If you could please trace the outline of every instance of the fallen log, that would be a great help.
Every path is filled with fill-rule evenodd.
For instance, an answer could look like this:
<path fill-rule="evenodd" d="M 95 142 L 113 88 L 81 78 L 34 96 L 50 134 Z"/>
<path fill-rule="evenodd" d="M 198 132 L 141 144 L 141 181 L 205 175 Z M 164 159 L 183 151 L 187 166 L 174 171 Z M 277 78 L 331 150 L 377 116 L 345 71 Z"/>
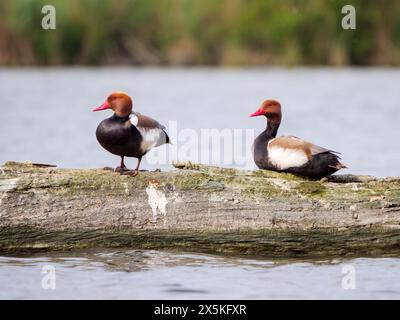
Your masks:
<path fill-rule="evenodd" d="M 134 178 L 101 169 L 58 169 L 48 165 L 26 163 L 8 162 L 0 168 L 0 252 L 7 253 L 24 250 L 63 250 L 92 247 L 126 247 L 156 249 L 177 249 L 185 251 L 234 253 L 273 257 L 378 256 L 400 254 L 400 178 L 389 178 L 379 179 L 367 176 L 337 175 L 318 181 L 307 180 L 290 174 L 283 174 L 264 170 L 250 171 L 213 167 L 188 163 L 175 163 L 176 170 L 168 172 L 142 172 Z"/>

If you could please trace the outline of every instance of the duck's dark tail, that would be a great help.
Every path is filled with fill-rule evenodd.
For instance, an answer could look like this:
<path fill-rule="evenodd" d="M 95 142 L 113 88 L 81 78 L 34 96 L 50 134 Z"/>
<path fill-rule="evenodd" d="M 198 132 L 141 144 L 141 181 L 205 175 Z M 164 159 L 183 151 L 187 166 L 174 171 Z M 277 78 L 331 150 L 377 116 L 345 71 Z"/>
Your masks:
<path fill-rule="evenodd" d="M 317 178 L 321 178 L 332 174 L 341 169 L 347 168 L 347 166 L 341 163 L 341 159 L 339 155 L 335 153 L 330 152 L 326 152 L 314 156 L 314 158 L 310 167 L 310 176 L 313 176 Z"/>
<path fill-rule="evenodd" d="M 165 134 L 166 141 L 164 142 L 167 144 L 172 144 L 170 145 L 174 144 L 172 143 L 169 136 L 165 130 L 163 128 L 163 130 Z"/>
<path fill-rule="evenodd" d="M 347 166 L 343 164 L 338 161 L 337 163 L 333 165 L 329 165 L 329 167 L 333 168 L 338 170 L 348 168 Z"/>

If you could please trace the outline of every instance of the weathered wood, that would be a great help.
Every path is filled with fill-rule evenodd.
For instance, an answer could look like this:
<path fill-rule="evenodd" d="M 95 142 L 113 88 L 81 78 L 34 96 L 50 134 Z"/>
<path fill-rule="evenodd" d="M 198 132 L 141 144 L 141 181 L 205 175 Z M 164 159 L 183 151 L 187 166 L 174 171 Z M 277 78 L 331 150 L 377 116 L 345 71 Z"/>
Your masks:
<path fill-rule="evenodd" d="M 400 253 L 400 178 L 378 179 L 366 176 L 336 176 L 320 181 L 306 180 L 292 175 L 266 171 L 248 171 L 195 165 L 190 163 L 176 164 L 180 169 L 169 172 L 141 172 L 137 177 L 123 176 L 110 171 L 97 169 L 83 170 L 58 169 L 41 165 L 8 162 L 0 168 L 0 252 L 33 249 L 66 249 L 86 247 L 110 247 L 129 246 L 139 248 L 162 248 L 209 252 L 226 252 L 270 256 L 391 255 Z"/>

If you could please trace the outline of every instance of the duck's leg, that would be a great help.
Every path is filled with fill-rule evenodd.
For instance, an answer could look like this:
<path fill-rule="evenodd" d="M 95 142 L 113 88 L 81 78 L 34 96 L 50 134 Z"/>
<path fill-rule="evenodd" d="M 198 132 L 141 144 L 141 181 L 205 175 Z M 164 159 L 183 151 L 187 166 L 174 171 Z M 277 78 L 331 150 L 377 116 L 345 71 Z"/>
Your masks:
<path fill-rule="evenodd" d="M 121 175 L 124 171 L 128 171 L 128 170 L 124 163 L 124 156 L 121 156 L 121 159 L 120 166 L 116 167 L 114 171 L 117 172 L 121 173 Z"/>
<path fill-rule="evenodd" d="M 138 161 L 136 168 L 132 171 L 131 170 L 128 174 L 133 177 L 134 177 L 138 174 L 140 165 L 141 163 L 142 157 L 140 157 L 139 156 Z"/>

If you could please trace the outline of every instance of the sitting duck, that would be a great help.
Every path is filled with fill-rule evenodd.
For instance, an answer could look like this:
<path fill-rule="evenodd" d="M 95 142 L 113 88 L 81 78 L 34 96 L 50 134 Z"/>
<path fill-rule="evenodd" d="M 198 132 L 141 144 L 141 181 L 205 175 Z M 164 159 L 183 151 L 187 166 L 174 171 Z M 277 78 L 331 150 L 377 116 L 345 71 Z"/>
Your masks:
<path fill-rule="evenodd" d="M 112 116 L 102 121 L 98 126 L 96 132 L 96 136 L 98 141 L 102 147 L 111 153 L 121 157 L 120 165 L 114 170 L 117 172 L 134 176 L 138 174 L 141 161 L 143 156 L 155 147 L 170 143 L 169 137 L 165 130 L 165 127 L 155 120 L 149 117 L 136 112 L 132 112 L 133 103 L 131 97 L 127 94 L 123 92 L 114 92 L 108 96 L 107 100 L 100 106 L 92 110 L 97 111 L 109 109 L 115 112 Z M 124 163 L 124 157 L 134 157 L 138 159 L 137 165 L 134 170 L 128 170 Z"/>
<path fill-rule="evenodd" d="M 315 179 L 320 179 L 330 175 L 343 168 L 347 167 L 340 162 L 339 153 L 316 145 L 312 143 L 293 136 L 283 136 L 276 138 L 277 132 L 282 119 L 281 106 L 279 102 L 271 99 L 263 102 L 261 106 L 257 111 L 250 115 L 250 117 L 263 116 L 267 117 L 267 128 L 254 140 L 253 151 L 254 161 L 259 169 L 264 169 L 282 172 L 286 172 Z"/>

